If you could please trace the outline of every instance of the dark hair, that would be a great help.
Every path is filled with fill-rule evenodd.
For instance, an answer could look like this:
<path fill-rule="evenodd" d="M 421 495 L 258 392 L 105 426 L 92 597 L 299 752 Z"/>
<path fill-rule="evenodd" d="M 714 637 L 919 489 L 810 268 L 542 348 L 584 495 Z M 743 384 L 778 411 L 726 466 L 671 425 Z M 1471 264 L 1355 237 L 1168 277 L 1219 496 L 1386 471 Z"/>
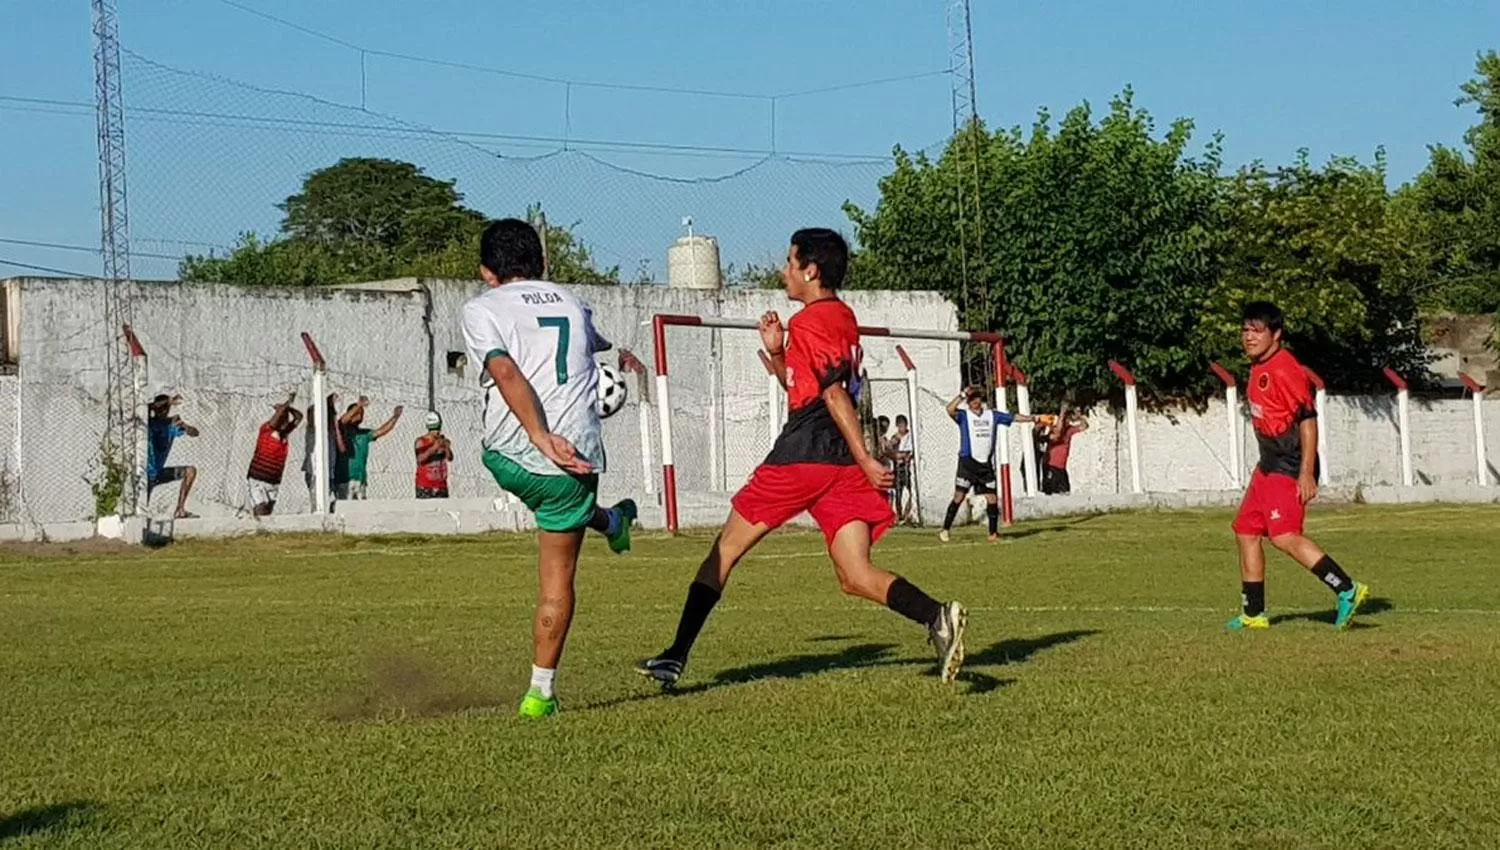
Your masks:
<path fill-rule="evenodd" d="M 821 285 L 826 289 L 835 290 L 843 285 L 849 261 L 849 248 L 842 236 L 836 231 L 826 228 L 806 228 L 796 231 L 791 238 L 791 244 L 797 248 L 797 256 L 803 268 L 812 262 L 818 266 Z"/>
<path fill-rule="evenodd" d="M 536 230 L 528 223 L 519 219 L 509 218 L 492 222 L 485 229 L 481 238 L 480 251 L 481 264 L 502 281 L 513 279 L 537 280 L 544 275 L 545 257 L 541 240 Z"/>
<path fill-rule="evenodd" d="M 877 422 L 882 423 L 890 423 L 890 417 L 886 416 L 877 416 Z"/>
<path fill-rule="evenodd" d="M 895 424 L 899 426 L 899 425 L 904 424 L 909 424 L 906 415 L 902 414 L 895 417 Z"/>
<path fill-rule="evenodd" d="M 1244 305 L 1241 320 L 1245 323 L 1259 323 L 1264 325 L 1267 330 L 1273 333 L 1282 331 L 1284 326 L 1284 316 L 1282 312 L 1274 303 L 1267 301 L 1253 301 Z"/>

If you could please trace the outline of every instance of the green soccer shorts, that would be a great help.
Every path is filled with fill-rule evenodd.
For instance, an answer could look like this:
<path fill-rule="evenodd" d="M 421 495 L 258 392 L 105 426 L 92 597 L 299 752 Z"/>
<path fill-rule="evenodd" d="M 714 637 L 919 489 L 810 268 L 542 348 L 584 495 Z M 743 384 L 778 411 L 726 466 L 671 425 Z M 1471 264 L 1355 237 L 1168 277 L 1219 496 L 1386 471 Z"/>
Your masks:
<path fill-rule="evenodd" d="M 584 528 L 592 517 L 597 503 L 598 476 L 594 473 L 580 476 L 562 473 L 555 475 L 541 475 L 527 470 L 512 460 L 487 449 L 482 455 L 483 463 L 490 471 L 501 488 L 516 496 L 532 511 L 541 530 L 551 532 L 572 532 Z"/>

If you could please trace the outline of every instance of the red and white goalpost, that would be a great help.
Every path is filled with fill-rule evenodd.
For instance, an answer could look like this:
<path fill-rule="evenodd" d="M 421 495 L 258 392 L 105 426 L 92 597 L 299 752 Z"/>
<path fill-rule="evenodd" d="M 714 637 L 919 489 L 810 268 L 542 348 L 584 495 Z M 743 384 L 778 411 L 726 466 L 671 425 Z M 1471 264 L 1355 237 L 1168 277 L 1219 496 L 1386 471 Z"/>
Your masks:
<path fill-rule="evenodd" d="M 654 362 L 662 470 L 662 488 L 667 530 L 674 534 L 679 528 L 679 500 L 673 432 L 674 409 L 671 401 L 668 336 L 668 326 L 741 331 L 757 331 L 757 320 L 666 314 L 653 316 Z M 860 331 L 864 337 L 978 343 L 991 346 L 994 355 L 996 409 L 1005 409 L 1005 385 L 1009 367 L 1005 359 L 1003 338 L 996 333 L 861 326 Z M 920 470 L 919 393 L 915 363 L 904 347 L 896 346 L 907 385 L 905 393 L 916 450 L 913 467 Z M 1013 522 L 1009 440 L 1000 438 L 997 448 L 997 461 L 1004 521 L 1007 526 Z M 767 377 L 767 417 L 763 426 L 765 438 L 773 441 L 785 419 L 785 405 L 781 389 L 773 377 Z M 724 439 L 716 433 L 720 424 L 713 419 L 726 415 L 718 399 L 710 399 L 708 417 L 710 454 L 718 452 Z M 715 456 L 708 461 L 718 476 L 722 474 L 722 462 Z M 717 378 L 711 378 L 710 387 L 721 386 Z M 945 403 L 935 393 L 931 403 Z M 764 353 L 760 352 L 762 365 L 766 364 Z M 709 351 L 716 352 L 720 349 L 715 345 Z"/>

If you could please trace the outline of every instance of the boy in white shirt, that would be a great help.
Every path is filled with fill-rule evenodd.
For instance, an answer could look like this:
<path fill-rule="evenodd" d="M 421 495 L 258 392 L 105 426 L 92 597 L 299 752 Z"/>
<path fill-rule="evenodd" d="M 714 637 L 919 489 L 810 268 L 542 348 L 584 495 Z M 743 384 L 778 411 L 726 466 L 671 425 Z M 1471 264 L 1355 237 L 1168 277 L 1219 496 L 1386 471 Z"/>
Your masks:
<path fill-rule="evenodd" d="M 546 717 L 559 710 L 553 682 L 574 611 L 574 577 L 585 528 L 601 531 L 615 553 L 628 552 L 636 505 L 627 499 L 605 511 L 596 505 L 598 475 L 604 471 L 605 455 L 596 403 L 598 379 L 593 355 L 612 348 L 596 331 L 589 306 L 566 289 L 544 280 L 544 254 L 539 236 L 527 221 L 507 219 L 491 223 L 482 234 L 480 273 L 488 289 L 464 305 L 461 323 L 470 361 L 479 365 L 481 386 L 485 392 L 483 461 L 501 487 L 519 498 L 534 513 L 538 527 L 540 599 L 533 622 L 533 669 L 531 685 L 520 706 L 521 716 Z"/>

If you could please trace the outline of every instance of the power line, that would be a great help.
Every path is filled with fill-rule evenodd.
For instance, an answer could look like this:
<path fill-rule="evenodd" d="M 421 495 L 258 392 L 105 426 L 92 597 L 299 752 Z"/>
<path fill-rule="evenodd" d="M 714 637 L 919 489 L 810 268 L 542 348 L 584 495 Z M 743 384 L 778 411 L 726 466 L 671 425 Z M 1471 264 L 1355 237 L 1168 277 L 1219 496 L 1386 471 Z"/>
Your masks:
<path fill-rule="evenodd" d="M 932 77 L 950 74 L 950 69 L 929 70 L 906 75 L 841 84 L 820 88 L 782 93 L 764 93 L 611 82 L 557 77 L 461 62 L 433 58 L 363 46 L 330 34 L 254 8 L 234 0 L 217 0 L 222 4 L 364 55 L 488 74 L 563 86 L 609 90 L 690 95 L 696 96 L 768 101 Z"/>
<path fill-rule="evenodd" d="M 322 106 L 358 112 L 399 126 L 266 116 L 148 107 L 131 107 L 128 114 L 152 116 L 157 120 L 193 126 L 226 126 L 215 122 L 238 122 L 255 125 L 287 126 L 354 136 L 370 134 L 430 136 L 461 143 L 467 139 L 545 145 L 556 154 L 566 148 L 592 148 L 666 154 L 694 154 L 761 158 L 770 155 L 800 159 L 857 162 L 886 162 L 890 157 L 885 154 L 853 154 L 832 152 L 776 151 L 740 147 L 638 142 L 615 139 L 567 139 L 562 137 L 460 130 L 443 130 L 407 124 L 399 119 L 358 107 L 325 100 L 305 93 L 263 88 L 202 73 L 167 66 L 125 50 L 130 57 L 166 72 L 201 78 L 262 93 L 305 99 Z M 64 107 L 92 108 L 92 104 L 76 101 L 0 95 L 0 109 L 7 103 Z M 488 155 L 497 155 L 493 151 L 483 150 Z"/>
<path fill-rule="evenodd" d="M 56 243 L 10 238 L 0 238 L 0 244 L 6 244 L 19 246 L 88 253 L 96 255 L 101 253 L 100 248 L 74 244 Z M 171 255 L 147 252 L 131 251 L 132 256 L 138 257 L 169 260 L 182 260 L 182 255 Z"/>
<path fill-rule="evenodd" d="M 0 266 L 9 266 L 29 270 L 61 275 L 73 278 L 84 279 L 96 279 L 97 275 L 82 274 L 77 272 L 21 262 L 0 257 Z"/>

